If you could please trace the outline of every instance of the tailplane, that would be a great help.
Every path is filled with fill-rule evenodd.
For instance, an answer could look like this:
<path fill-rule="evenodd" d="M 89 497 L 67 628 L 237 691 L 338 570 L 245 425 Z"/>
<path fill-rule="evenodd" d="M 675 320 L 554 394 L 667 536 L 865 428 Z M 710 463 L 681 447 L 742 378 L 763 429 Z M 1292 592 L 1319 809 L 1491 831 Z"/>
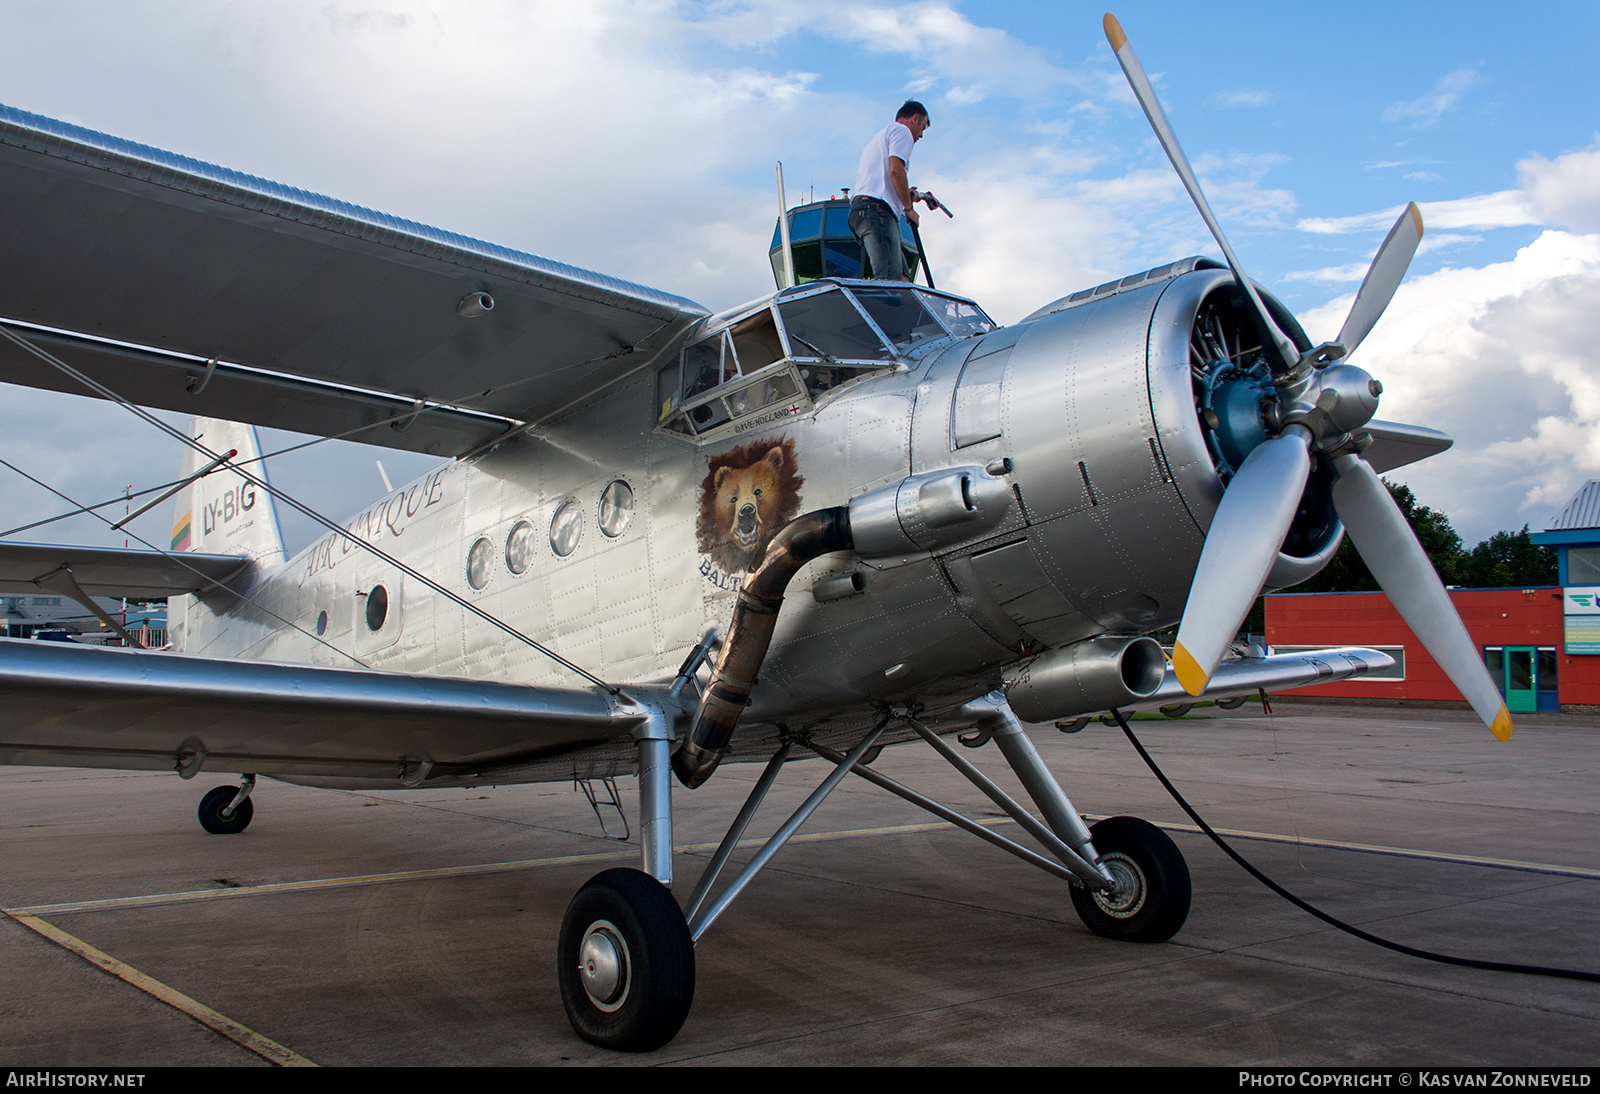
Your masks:
<path fill-rule="evenodd" d="M 286 556 L 272 495 L 232 469 L 241 468 L 262 482 L 268 478 L 254 426 L 217 419 L 195 417 L 190 421 L 190 436 L 220 455 L 236 449 L 237 453 L 226 465 L 197 480 L 177 495 L 171 550 L 227 554 L 248 554 L 263 566 L 270 567 L 284 562 Z M 193 448 L 186 450 L 183 476 L 193 475 L 212 461 Z"/>

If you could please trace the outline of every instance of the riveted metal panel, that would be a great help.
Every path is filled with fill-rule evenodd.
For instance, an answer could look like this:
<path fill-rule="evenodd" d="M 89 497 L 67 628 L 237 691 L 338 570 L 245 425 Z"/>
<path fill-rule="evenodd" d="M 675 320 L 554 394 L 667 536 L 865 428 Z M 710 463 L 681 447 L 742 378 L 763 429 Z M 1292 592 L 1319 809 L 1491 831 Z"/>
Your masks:
<path fill-rule="evenodd" d="M 1152 466 L 1147 440 L 1154 433 L 1143 366 L 1151 311 L 1159 295 L 1159 287 L 1130 291 L 1096 303 L 1046 317 L 1029 326 L 1013 351 L 1003 393 L 1007 447 L 1030 519 L 1039 521 L 1074 512 L 1149 481 Z"/>

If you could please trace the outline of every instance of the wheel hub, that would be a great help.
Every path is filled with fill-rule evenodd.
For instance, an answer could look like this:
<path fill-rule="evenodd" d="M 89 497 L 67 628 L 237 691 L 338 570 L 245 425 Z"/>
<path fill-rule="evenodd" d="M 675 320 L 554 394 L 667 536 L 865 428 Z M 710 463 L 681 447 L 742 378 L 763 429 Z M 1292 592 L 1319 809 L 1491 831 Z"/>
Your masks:
<path fill-rule="evenodd" d="M 1108 915 L 1120 919 L 1130 918 L 1139 912 L 1144 905 L 1147 897 L 1147 889 L 1143 873 L 1132 859 L 1120 852 L 1112 852 L 1101 855 L 1101 863 L 1113 877 L 1115 884 L 1111 889 L 1094 891 L 1093 897 L 1098 906 Z"/>
<path fill-rule="evenodd" d="M 591 1002 L 602 1011 L 613 1012 L 620 1008 L 626 999 L 631 980 L 630 957 L 627 945 L 617 927 L 608 920 L 596 920 L 586 931 L 579 948 L 579 979 Z"/>

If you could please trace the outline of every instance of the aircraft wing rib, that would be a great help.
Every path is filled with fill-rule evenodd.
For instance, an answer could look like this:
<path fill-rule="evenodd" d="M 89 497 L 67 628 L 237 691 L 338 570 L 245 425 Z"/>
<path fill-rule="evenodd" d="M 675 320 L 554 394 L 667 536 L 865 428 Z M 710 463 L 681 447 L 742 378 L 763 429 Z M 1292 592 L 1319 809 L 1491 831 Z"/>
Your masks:
<path fill-rule="evenodd" d="M 0 203 L 18 215 L 0 240 L 0 318 L 198 359 L 162 382 L 148 366 L 138 401 L 168 409 L 209 414 L 195 393 L 257 410 L 246 421 L 294 429 L 296 392 L 277 399 L 227 392 L 240 374 L 199 377 L 209 361 L 520 421 L 539 420 L 629 373 L 707 310 L 684 298 L 0 105 Z M 299 428 L 324 433 L 372 423 L 377 416 L 369 398 L 356 400 L 348 425 L 320 404 Z M 39 374 L 16 349 L 0 350 L 0 381 L 30 384 Z M 462 422 L 425 450 L 454 456 L 480 442 L 455 435 L 474 423 Z"/>
<path fill-rule="evenodd" d="M 595 691 L 254 661 L 235 661 L 0 638 L 0 691 L 8 713 L 0 732 L 0 763 L 220 772 L 325 780 L 459 784 L 493 772 L 501 782 L 527 781 L 529 766 L 597 746 L 619 747 L 623 768 L 631 757 L 630 731 L 644 718 L 640 708 Z M 570 759 L 564 772 L 532 778 L 572 778 Z"/>

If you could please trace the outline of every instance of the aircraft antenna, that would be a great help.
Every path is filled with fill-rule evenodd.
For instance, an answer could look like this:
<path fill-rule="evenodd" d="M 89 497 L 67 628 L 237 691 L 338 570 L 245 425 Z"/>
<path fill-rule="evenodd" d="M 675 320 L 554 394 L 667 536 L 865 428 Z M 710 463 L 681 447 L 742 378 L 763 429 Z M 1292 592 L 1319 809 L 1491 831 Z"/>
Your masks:
<path fill-rule="evenodd" d="M 785 283 L 784 287 L 793 288 L 796 282 L 784 186 L 782 162 L 778 161 L 776 167 L 776 174 L 780 232 L 784 263 Z"/>

